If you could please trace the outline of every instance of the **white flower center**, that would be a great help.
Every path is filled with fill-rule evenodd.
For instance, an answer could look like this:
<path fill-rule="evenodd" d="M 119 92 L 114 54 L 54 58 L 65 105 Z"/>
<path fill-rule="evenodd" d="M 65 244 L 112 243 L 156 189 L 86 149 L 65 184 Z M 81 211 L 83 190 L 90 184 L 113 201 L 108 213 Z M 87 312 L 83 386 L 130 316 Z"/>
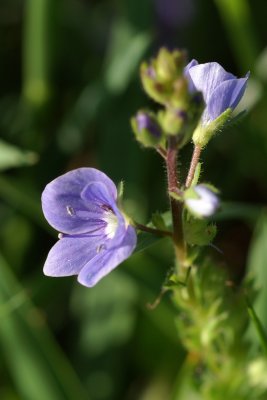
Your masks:
<path fill-rule="evenodd" d="M 106 235 L 108 239 L 112 239 L 114 236 L 116 232 L 118 225 L 118 219 L 116 215 L 111 211 L 108 211 L 105 215 L 105 217 L 101 219 L 107 223 L 107 225 L 105 228 L 105 235 Z"/>

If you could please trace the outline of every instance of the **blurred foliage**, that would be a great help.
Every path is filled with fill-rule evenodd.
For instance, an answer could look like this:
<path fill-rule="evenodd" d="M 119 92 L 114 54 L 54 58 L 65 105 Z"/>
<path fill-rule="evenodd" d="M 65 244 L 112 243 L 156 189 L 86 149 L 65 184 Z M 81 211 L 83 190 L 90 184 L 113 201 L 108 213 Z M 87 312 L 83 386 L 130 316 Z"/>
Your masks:
<path fill-rule="evenodd" d="M 147 101 L 140 87 L 138 66 L 143 58 L 152 56 L 161 45 L 188 48 L 189 56 L 203 62 L 217 60 L 228 70 L 240 76 L 251 70 L 249 88 L 240 107 L 250 110 L 240 122 L 212 140 L 203 155 L 205 181 L 211 181 L 221 190 L 223 199 L 237 202 L 224 207 L 218 215 L 218 236 L 215 243 L 222 253 L 217 255 L 227 264 L 237 285 L 242 281 L 247 270 L 254 276 L 256 290 L 255 310 L 266 331 L 267 327 L 266 301 L 267 297 L 266 241 L 267 223 L 264 208 L 267 194 L 266 175 L 267 145 L 267 72 L 265 2 L 244 0 L 143 0 L 1 0 L 0 7 L 0 212 L 1 222 L 0 239 L 0 398 L 4 400 L 71 399 L 114 400 L 120 399 L 135 400 L 177 399 L 174 388 L 180 388 L 179 398 L 198 399 L 186 379 L 188 369 L 185 353 L 178 341 L 173 319 L 175 310 L 166 294 L 155 309 L 148 308 L 160 295 L 162 284 L 172 264 L 172 248 L 167 240 L 156 241 L 144 235 L 138 252 L 96 287 L 89 290 L 78 285 L 74 278 L 50 279 L 42 275 L 42 267 L 47 253 L 57 237 L 45 222 L 41 212 L 40 195 L 46 183 L 69 169 L 81 166 L 94 166 L 104 171 L 116 182 L 125 181 L 125 205 L 128 212 L 141 222 L 147 222 L 152 211 L 167 211 L 164 171 L 157 154 L 139 149 L 131 133 L 129 119 L 139 107 L 146 107 Z M 251 367 L 251 375 L 256 383 L 261 379 L 264 362 L 260 360 Z M 188 144 L 181 157 L 181 163 L 188 165 L 192 147 Z M 255 349 L 259 349 L 259 338 L 251 326 Z"/>

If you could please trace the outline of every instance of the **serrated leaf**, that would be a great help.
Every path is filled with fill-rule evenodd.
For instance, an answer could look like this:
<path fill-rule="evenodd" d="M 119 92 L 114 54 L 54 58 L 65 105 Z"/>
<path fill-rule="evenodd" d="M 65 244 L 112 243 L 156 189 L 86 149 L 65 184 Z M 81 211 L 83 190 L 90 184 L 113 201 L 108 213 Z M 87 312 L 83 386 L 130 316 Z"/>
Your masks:
<path fill-rule="evenodd" d="M 204 246 L 210 244 L 213 240 L 216 234 L 217 230 L 216 225 L 212 224 L 208 224 L 210 223 L 208 221 L 204 219 L 200 219 L 190 218 L 185 221 L 184 225 L 185 239 L 188 244 L 193 245 Z"/>

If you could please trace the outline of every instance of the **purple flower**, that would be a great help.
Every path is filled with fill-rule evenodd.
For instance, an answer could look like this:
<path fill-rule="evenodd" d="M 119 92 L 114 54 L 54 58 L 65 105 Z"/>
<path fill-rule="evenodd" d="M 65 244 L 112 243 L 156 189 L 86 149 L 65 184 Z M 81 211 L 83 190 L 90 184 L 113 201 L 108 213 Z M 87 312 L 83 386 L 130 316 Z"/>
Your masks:
<path fill-rule="evenodd" d="M 223 112 L 230 108 L 233 110 L 239 103 L 244 93 L 249 75 L 248 73 L 244 78 L 237 78 L 233 75 L 225 71 L 221 65 L 215 62 L 200 64 L 196 60 L 192 60 L 186 67 L 184 71 L 185 76 L 189 79 L 189 91 L 201 91 L 206 105 L 206 107 L 202 116 L 202 124 L 207 125 L 212 121 L 219 117 Z"/>
<path fill-rule="evenodd" d="M 117 192 L 115 184 L 101 171 L 91 168 L 80 168 L 69 172 L 55 179 L 46 186 L 42 195 L 42 206 L 45 217 L 51 226 L 60 231 L 59 240 L 52 248 L 49 253 L 44 266 L 44 273 L 49 276 L 59 277 L 63 276 L 78 275 L 78 281 L 85 286 L 91 287 L 123 261 L 130 256 L 136 245 L 136 234 L 134 228 L 130 226 L 116 204 Z"/>

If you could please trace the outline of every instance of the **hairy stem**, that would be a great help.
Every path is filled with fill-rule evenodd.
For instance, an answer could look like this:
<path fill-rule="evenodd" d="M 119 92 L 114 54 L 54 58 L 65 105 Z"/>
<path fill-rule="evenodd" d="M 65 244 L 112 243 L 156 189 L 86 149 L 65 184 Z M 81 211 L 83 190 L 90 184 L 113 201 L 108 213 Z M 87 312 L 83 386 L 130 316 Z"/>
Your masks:
<path fill-rule="evenodd" d="M 156 149 L 158 153 L 162 156 L 165 161 L 166 159 L 167 153 L 165 149 L 161 147 L 157 147 Z"/>
<path fill-rule="evenodd" d="M 138 229 L 143 231 L 146 232 L 157 235 L 162 236 L 166 236 L 173 237 L 173 233 L 170 231 L 164 230 L 160 230 L 155 228 L 149 227 L 145 225 L 138 223 L 134 221 L 134 226 Z"/>
<path fill-rule="evenodd" d="M 186 253 L 186 249 L 185 245 L 183 232 L 182 213 L 182 205 L 175 199 L 171 196 L 169 196 L 172 217 L 173 229 L 173 238 L 176 256 L 177 260 L 182 267 L 185 263 Z M 179 191 L 178 183 L 177 168 L 177 157 L 178 153 L 176 139 L 175 137 L 170 137 L 169 139 L 166 160 L 167 173 L 168 185 L 168 192 L 175 192 Z"/>
<path fill-rule="evenodd" d="M 193 153 L 189 170 L 188 175 L 186 181 L 186 188 L 190 187 L 194 177 L 196 168 L 199 161 L 200 156 L 202 148 L 198 145 L 195 145 Z"/>

